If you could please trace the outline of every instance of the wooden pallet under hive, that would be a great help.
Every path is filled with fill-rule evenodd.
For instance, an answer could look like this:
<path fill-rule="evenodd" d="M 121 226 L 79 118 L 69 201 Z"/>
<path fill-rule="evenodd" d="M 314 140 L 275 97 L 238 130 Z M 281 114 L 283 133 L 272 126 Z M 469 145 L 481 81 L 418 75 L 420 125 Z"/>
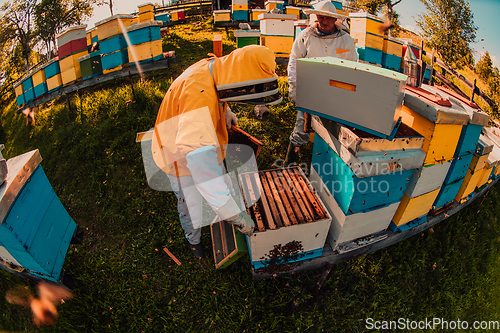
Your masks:
<path fill-rule="evenodd" d="M 253 268 L 273 271 L 277 271 L 298 261 L 313 258 L 321 255 L 331 221 L 331 217 L 320 198 L 316 194 L 302 171 L 299 167 L 262 171 L 255 173 L 239 174 L 239 180 L 248 213 L 256 223 L 256 230 L 252 237 L 247 238 Z"/>

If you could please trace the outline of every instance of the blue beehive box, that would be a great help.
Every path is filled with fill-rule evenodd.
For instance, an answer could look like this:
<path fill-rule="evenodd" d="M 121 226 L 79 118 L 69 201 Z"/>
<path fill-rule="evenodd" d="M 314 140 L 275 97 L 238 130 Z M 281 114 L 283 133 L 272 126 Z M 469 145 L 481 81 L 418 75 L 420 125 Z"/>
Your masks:
<path fill-rule="evenodd" d="M 22 83 L 23 87 L 23 90 L 26 91 L 32 88 L 33 88 L 33 84 L 32 77 L 30 76 L 25 79 L 24 79 Z"/>
<path fill-rule="evenodd" d="M 43 94 L 47 93 L 47 83 L 45 82 L 43 82 L 34 87 L 34 90 L 35 98 L 38 97 L 42 96 Z"/>
<path fill-rule="evenodd" d="M 357 50 L 359 60 L 375 64 L 382 64 L 383 53 L 382 50 L 380 50 L 368 47 L 362 47 L 356 46 L 356 52 Z"/>
<path fill-rule="evenodd" d="M 136 45 L 161 39 L 161 22 L 155 21 L 148 21 L 146 22 L 140 23 L 127 28 L 127 32 L 131 45 Z"/>
<path fill-rule="evenodd" d="M 57 59 L 53 59 L 46 65 L 45 69 L 45 73 L 46 79 L 50 78 L 60 73 L 60 67 L 58 57 Z"/>
<path fill-rule="evenodd" d="M 238 10 L 232 12 L 232 20 L 235 21 L 248 21 L 248 11 L 246 10 Z"/>
<path fill-rule="evenodd" d="M 34 100 L 35 98 L 34 92 L 34 88 L 30 88 L 30 89 L 24 91 L 25 102 L 28 103 Z"/>
<path fill-rule="evenodd" d="M 120 50 L 112 53 L 110 54 L 106 54 L 101 57 L 102 68 L 103 70 L 107 70 L 122 66 L 129 63 L 128 52 L 129 51 L 125 48 L 124 50 Z"/>
<path fill-rule="evenodd" d="M 382 66 L 385 68 L 393 70 L 400 72 L 401 70 L 401 57 L 396 56 L 388 53 L 383 53 L 382 58 Z"/>
<path fill-rule="evenodd" d="M 22 94 L 18 96 L 17 95 L 16 101 L 18 106 L 22 106 L 25 102 L 25 100 L 24 93 Z"/>
<path fill-rule="evenodd" d="M 166 13 L 162 13 L 162 14 L 155 15 L 155 20 L 165 22 L 170 22 L 170 14 Z"/>
<path fill-rule="evenodd" d="M 99 44 L 101 54 L 102 54 L 106 55 L 117 51 L 122 50 L 127 48 L 127 43 L 125 37 L 121 34 L 114 37 L 101 41 Z"/>
<path fill-rule="evenodd" d="M 18 271 L 26 270 L 30 274 L 51 281 L 58 282 L 60 277 L 64 260 L 70 243 L 76 229 L 76 225 L 67 212 L 54 192 L 40 164 L 41 157 L 37 149 L 19 156 L 7 160 L 8 169 L 7 180 L 0 189 L 0 252 L 1 258 L 9 267 Z"/>

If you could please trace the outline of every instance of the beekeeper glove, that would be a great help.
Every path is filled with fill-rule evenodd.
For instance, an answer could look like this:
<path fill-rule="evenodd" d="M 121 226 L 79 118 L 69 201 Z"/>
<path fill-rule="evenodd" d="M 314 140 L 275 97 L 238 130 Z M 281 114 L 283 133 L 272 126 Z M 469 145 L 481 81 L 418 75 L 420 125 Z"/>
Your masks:
<path fill-rule="evenodd" d="M 226 126 L 226 127 L 228 131 L 231 129 L 231 125 L 233 124 L 236 125 L 238 121 L 238 119 L 236 115 L 232 111 L 228 105 L 226 108 L 225 116 Z"/>
<path fill-rule="evenodd" d="M 289 82 L 289 98 L 295 105 L 296 101 L 296 82 Z"/>
<path fill-rule="evenodd" d="M 244 212 L 242 212 L 230 218 L 227 218 L 226 221 L 231 224 L 235 226 L 239 231 L 249 236 L 249 237 L 252 236 L 254 228 L 254 222 L 248 214 Z"/>

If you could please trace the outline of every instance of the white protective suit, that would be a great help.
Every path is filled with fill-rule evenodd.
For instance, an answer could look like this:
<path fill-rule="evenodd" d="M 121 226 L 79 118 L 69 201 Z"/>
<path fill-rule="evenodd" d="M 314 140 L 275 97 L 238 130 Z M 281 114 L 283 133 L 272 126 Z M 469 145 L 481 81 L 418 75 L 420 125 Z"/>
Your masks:
<path fill-rule="evenodd" d="M 357 61 L 358 57 L 353 40 L 349 34 L 343 30 L 337 30 L 330 34 L 325 34 L 318 30 L 316 22 L 312 25 L 300 32 L 294 42 L 289 59 L 288 68 L 289 97 L 291 101 L 295 103 L 296 89 L 296 65 L 297 59 L 302 58 L 323 57 L 330 56 L 353 61 Z M 303 146 L 309 142 L 310 134 L 303 131 L 304 123 L 304 113 L 298 110 L 295 128 L 290 137 L 290 142 L 297 147 Z"/>
<path fill-rule="evenodd" d="M 273 100 L 277 102 L 281 100 L 278 91 L 277 76 L 275 72 L 275 58 L 273 52 L 266 47 L 255 45 L 251 45 L 236 50 L 221 58 L 203 59 L 189 67 L 172 83 L 163 100 L 156 120 L 152 142 L 152 152 L 154 161 L 158 167 L 168 175 L 173 189 L 178 199 L 179 217 L 187 239 L 192 245 L 200 243 L 201 228 L 203 224 L 203 198 L 220 218 L 228 221 L 245 210 L 233 199 L 232 186 L 223 164 L 228 137 L 226 120 L 230 122 L 234 115 L 226 106 L 225 101 L 262 104 L 259 102 Z"/>

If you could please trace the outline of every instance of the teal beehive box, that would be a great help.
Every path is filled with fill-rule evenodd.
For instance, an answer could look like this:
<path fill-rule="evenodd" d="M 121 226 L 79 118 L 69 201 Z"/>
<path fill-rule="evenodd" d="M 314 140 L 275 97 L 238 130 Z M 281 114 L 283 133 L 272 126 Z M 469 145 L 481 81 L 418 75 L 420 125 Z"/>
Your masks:
<path fill-rule="evenodd" d="M 7 160 L 8 173 L 6 181 L 0 188 L 0 259 L 6 268 L 55 282 L 59 282 L 63 265 L 68 248 L 76 229 L 76 224 L 67 212 L 55 193 L 40 164 L 41 158 L 39 150 L 34 150 Z"/>

